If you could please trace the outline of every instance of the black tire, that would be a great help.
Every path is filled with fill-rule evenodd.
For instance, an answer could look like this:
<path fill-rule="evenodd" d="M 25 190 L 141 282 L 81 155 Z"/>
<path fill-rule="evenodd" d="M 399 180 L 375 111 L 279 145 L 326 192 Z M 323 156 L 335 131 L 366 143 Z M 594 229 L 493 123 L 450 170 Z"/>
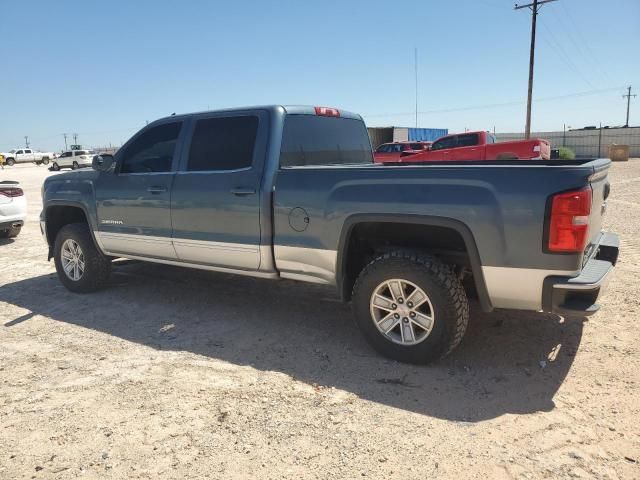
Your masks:
<path fill-rule="evenodd" d="M 47 157 L 43 157 L 42 162 L 44 165 L 48 165 L 49 163 L 49 158 Z"/>
<path fill-rule="evenodd" d="M 6 161 L 7 166 L 13 166 L 15 164 L 15 160 L 12 158 L 7 158 Z"/>
<path fill-rule="evenodd" d="M 14 238 L 18 236 L 21 231 L 22 226 L 15 226 L 5 230 L 0 230 L 0 238 Z"/>
<path fill-rule="evenodd" d="M 60 166 L 56 163 L 58 162 L 53 162 L 51 169 L 54 171 L 58 171 L 60 170 Z"/>
<path fill-rule="evenodd" d="M 392 359 L 406 363 L 423 364 L 442 358 L 448 354 L 461 342 L 467 327 L 469 315 L 469 306 L 464 288 L 449 266 L 428 255 L 409 251 L 397 251 L 380 256 L 366 266 L 359 276 L 354 286 L 352 300 L 355 319 L 361 331 L 372 347 L 382 354 Z M 404 345 L 395 343 L 379 330 L 375 324 L 370 311 L 370 300 L 375 290 L 381 283 L 394 278 L 406 280 L 416 285 L 426 293 L 433 308 L 433 326 L 427 337 L 419 343 L 412 345 Z"/>
<path fill-rule="evenodd" d="M 103 287 L 106 283 L 109 277 L 111 270 L 111 260 L 100 252 L 97 248 L 94 242 L 88 227 L 85 223 L 66 224 L 57 234 L 54 247 L 54 260 L 58 276 L 61 282 L 68 290 L 78 293 L 87 293 L 96 291 Z M 62 267 L 61 253 L 64 242 L 69 239 L 75 240 L 84 254 L 85 269 L 79 280 L 73 280 L 67 276 Z"/>
<path fill-rule="evenodd" d="M 79 165 L 75 160 L 72 165 L 72 169 L 75 170 L 79 168 Z"/>

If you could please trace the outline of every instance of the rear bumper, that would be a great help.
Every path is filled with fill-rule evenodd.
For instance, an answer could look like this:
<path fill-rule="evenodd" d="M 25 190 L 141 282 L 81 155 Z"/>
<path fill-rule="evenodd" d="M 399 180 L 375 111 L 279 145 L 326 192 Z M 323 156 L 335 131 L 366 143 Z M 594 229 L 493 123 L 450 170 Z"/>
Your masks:
<path fill-rule="evenodd" d="M 543 310 L 565 316 L 588 316 L 594 314 L 600 309 L 600 305 L 596 303 L 598 298 L 604 291 L 617 261 L 619 250 L 619 237 L 612 233 L 603 233 L 596 254 L 586 263 L 579 276 L 573 278 L 559 277 L 552 276 L 545 279 L 543 289 Z"/>

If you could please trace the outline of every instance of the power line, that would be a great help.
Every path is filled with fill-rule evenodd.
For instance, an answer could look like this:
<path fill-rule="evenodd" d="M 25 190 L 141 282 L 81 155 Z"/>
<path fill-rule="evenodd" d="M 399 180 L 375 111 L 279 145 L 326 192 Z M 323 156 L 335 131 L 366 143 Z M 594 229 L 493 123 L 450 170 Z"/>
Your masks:
<path fill-rule="evenodd" d="M 422 114 L 448 113 L 474 110 L 478 110 L 522 105 L 522 100 L 513 100 L 515 101 L 470 106 L 442 109 L 424 110 L 417 113 Z M 622 86 L 602 89 L 597 89 L 561 95 L 539 98 L 535 101 L 539 102 L 543 102 L 560 100 L 570 98 L 580 97 L 600 94 L 620 90 Z M 413 116 L 416 112 L 398 112 L 394 113 L 384 113 L 364 114 L 361 116 L 368 118 L 399 116 Z"/>
<path fill-rule="evenodd" d="M 629 121 L 630 105 L 631 97 L 636 97 L 637 95 L 635 94 L 631 95 L 632 86 L 628 86 L 628 92 L 627 94 L 622 96 L 623 98 L 627 97 L 627 101 L 626 120 L 625 127 L 629 127 Z"/>
<path fill-rule="evenodd" d="M 532 13 L 531 36 L 530 50 L 529 67 L 528 92 L 527 103 L 526 123 L 525 128 L 525 138 L 530 139 L 531 123 L 532 91 L 533 87 L 534 61 L 535 54 L 536 32 L 536 24 L 539 7 L 544 4 L 552 2 L 557 0 L 534 0 L 533 3 L 524 5 L 515 5 L 515 10 L 526 8 L 530 8 Z"/>

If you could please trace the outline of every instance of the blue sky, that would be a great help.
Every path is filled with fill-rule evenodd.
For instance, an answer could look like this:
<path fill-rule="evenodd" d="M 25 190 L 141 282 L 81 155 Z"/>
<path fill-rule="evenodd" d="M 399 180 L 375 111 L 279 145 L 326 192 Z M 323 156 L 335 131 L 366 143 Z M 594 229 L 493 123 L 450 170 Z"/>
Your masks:
<path fill-rule="evenodd" d="M 60 150 L 64 145 L 62 133 L 78 133 L 81 144 L 95 146 L 121 143 L 147 122 L 171 113 L 260 104 L 306 104 L 334 106 L 362 113 L 369 126 L 413 126 L 415 105 L 414 48 L 418 48 L 420 126 L 457 130 L 495 128 L 499 131 L 524 131 L 530 26 L 529 10 L 513 11 L 513 0 L 460 0 L 452 2 L 430 0 L 214 1 L 18 1 L 2 3 L 3 30 L 0 44 L 3 72 L 0 78 L 0 150 L 20 146 L 28 134 L 34 148 Z M 624 86 L 632 84 L 640 94 L 640 0 L 560 0 L 542 7 L 539 20 L 533 117 L 533 130 L 562 129 L 563 123 L 576 127 L 595 124 L 619 125 L 625 122 Z M 631 125 L 640 124 L 640 96 L 632 104 Z"/>

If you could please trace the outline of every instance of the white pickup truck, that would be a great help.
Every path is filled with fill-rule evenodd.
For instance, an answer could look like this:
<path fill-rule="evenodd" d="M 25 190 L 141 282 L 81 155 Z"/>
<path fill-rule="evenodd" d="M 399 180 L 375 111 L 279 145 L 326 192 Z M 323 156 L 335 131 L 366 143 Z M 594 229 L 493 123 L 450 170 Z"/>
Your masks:
<path fill-rule="evenodd" d="M 52 152 L 42 152 L 26 148 L 20 149 L 13 149 L 5 153 L 0 151 L 0 155 L 4 155 L 6 165 L 11 166 L 17 163 L 28 163 L 33 162 L 37 164 L 42 164 L 46 165 L 57 156 Z"/>

